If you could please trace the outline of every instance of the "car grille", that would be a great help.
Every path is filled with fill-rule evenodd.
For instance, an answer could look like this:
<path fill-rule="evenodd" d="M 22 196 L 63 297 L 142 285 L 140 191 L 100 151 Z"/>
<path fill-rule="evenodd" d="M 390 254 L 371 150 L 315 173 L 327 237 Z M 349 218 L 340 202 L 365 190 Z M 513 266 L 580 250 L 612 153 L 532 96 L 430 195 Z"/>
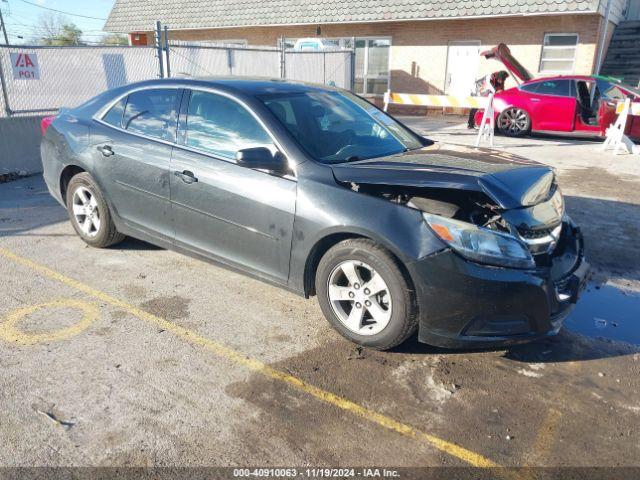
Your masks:
<path fill-rule="evenodd" d="M 526 243 L 533 255 L 551 252 L 555 247 L 562 232 L 562 224 L 560 224 L 555 227 L 546 229 L 533 230 L 523 229 L 518 229 L 517 231 L 522 241 Z"/>

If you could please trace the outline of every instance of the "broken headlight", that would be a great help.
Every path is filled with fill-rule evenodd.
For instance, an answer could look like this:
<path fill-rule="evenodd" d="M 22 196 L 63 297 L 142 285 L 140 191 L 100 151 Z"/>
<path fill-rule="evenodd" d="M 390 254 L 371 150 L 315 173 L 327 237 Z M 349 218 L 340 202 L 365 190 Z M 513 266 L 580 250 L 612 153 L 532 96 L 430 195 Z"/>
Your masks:
<path fill-rule="evenodd" d="M 521 241 L 510 235 L 474 225 L 469 223 L 429 214 L 423 212 L 423 217 L 435 234 L 455 251 L 467 259 L 481 263 L 514 268 L 535 268 L 535 262 L 527 247 Z"/>

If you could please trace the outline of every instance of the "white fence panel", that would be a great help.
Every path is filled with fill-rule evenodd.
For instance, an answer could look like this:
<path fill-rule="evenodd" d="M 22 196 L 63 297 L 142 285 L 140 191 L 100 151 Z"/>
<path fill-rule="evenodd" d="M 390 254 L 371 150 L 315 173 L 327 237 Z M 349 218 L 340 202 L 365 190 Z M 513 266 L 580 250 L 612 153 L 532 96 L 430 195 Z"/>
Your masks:
<path fill-rule="evenodd" d="M 266 50 L 232 49 L 232 74 L 240 76 L 254 76 L 276 78 L 280 78 L 280 52 L 276 50 Z"/>
<path fill-rule="evenodd" d="M 223 48 L 214 48 L 191 46 L 172 46 L 170 49 L 170 67 L 172 76 L 190 76 L 194 77 L 209 76 L 227 76 L 231 74 L 229 51 Z"/>
<path fill-rule="evenodd" d="M 10 111 L 17 114 L 42 113 L 57 110 L 62 107 L 74 107 L 80 104 L 103 91 L 133 82 L 157 77 L 158 67 L 154 49 L 147 47 L 54 47 L 13 46 L 0 48 L 0 57 Z M 39 74 L 37 79 L 16 78 L 11 54 L 28 54 L 30 58 L 37 59 Z M 13 55 L 13 61 L 17 62 L 17 55 Z M 0 115 L 5 113 L 4 108 Z"/>
<path fill-rule="evenodd" d="M 287 79 L 296 80 L 319 84 L 332 85 L 347 89 L 351 89 L 352 61 L 352 51 L 322 51 L 320 52 L 285 52 L 285 75 Z"/>
<path fill-rule="evenodd" d="M 324 83 L 328 85 L 334 85 L 348 90 L 352 90 L 352 77 L 353 71 L 352 67 L 353 55 L 352 51 L 340 51 L 338 52 L 326 52 L 324 62 Z"/>

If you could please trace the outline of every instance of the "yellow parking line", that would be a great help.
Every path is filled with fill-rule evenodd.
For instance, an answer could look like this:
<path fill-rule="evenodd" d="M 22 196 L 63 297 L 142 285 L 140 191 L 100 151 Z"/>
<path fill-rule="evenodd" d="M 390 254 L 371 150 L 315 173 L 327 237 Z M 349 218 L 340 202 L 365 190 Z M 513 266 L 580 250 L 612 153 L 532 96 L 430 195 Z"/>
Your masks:
<path fill-rule="evenodd" d="M 62 274 L 48 267 L 16 254 L 4 248 L 0 248 L 0 255 L 18 264 L 29 268 L 44 276 L 57 281 L 117 308 L 124 310 L 134 316 L 153 324 L 217 355 L 273 379 L 284 383 L 317 399 L 358 416 L 385 428 L 434 447 L 473 466 L 482 468 L 499 467 L 495 462 L 479 454 L 453 443 L 419 430 L 325 390 L 310 384 L 301 379 L 273 368 L 260 361 L 249 357 L 231 348 L 202 336 L 185 328 L 161 318 L 103 292 Z"/>
<path fill-rule="evenodd" d="M 531 457 L 525 466 L 536 466 L 531 464 L 535 461 L 543 464 L 548 458 L 556 441 L 557 435 L 563 415 L 561 409 L 551 406 L 538 429 L 537 435 L 531 448 Z M 564 403 L 568 393 L 568 383 L 565 383 L 557 395 L 557 400 L 554 402 L 561 407 Z M 576 375 L 580 367 L 580 363 L 574 361 L 566 363 L 566 368 L 571 375 Z"/>
<path fill-rule="evenodd" d="M 534 460 L 542 461 L 546 460 L 553 447 L 560 422 L 562 418 L 562 413 L 555 408 L 551 407 L 548 411 L 538 430 L 534 443 L 531 450 L 536 459 Z"/>

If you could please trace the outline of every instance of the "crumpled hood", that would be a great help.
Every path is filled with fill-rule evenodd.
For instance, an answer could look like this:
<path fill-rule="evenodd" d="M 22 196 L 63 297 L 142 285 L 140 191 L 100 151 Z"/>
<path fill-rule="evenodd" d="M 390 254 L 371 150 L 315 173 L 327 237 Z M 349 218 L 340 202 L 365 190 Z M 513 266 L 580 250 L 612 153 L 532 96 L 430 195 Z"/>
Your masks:
<path fill-rule="evenodd" d="M 333 172 L 336 179 L 341 182 L 361 184 L 453 189 L 483 192 L 504 209 L 520 208 L 534 205 L 547 198 L 554 179 L 554 174 L 551 168 L 521 157 L 488 149 L 482 149 L 437 143 L 421 149 L 386 157 L 332 165 Z"/>

